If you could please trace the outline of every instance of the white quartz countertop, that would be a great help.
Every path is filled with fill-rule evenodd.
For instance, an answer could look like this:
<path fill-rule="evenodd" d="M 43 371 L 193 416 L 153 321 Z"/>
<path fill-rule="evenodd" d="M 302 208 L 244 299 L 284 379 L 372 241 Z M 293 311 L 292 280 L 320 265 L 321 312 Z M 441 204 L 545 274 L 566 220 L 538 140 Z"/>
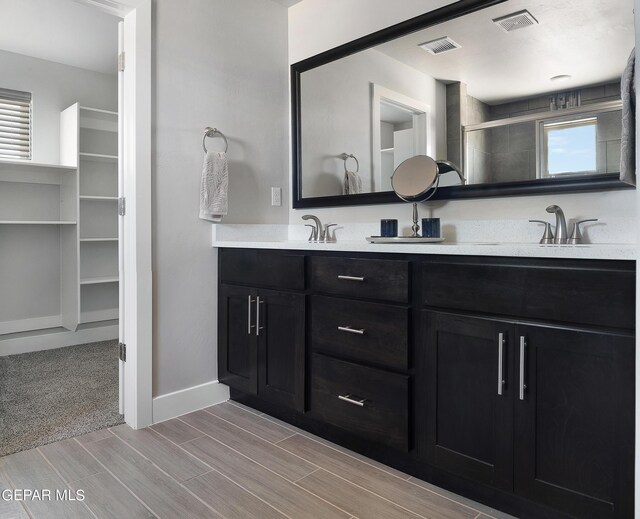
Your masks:
<path fill-rule="evenodd" d="M 486 241 L 472 241 L 458 242 L 446 240 L 440 243 L 404 243 L 378 244 L 368 243 L 364 237 L 339 239 L 334 243 L 311 243 L 303 239 L 298 239 L 298 234 L 279 228 L 287 226 L 270 226 L 228 225 L 225 229 L 214 226 L 212 245 L 215 248 L 243 248 L 283 250 L 390 253 L 517 257 L 587 259 L 635 260 L 637 255 L 636 243 L 605 244 L 607 243 L 572 245 L 542 245 L 538 243 L 526 243 Z"/>
<path fill-rule="evenodd" d="M 217 248 L 243 248 L 318 251 L 368 252 L 382 253 L 425 254 L 487 256 L 530 257 L 557 258 L 636 260 L 636 245 L 625 244 L 546 245 L 534 244 L 505 243 L 501 244 L 487 242 L 461 243 L 391 244 L 374 244 L 363 241 L 347 241 L 332 243 L 311 243 L 304 241 L 243 241 L 231 240 L 214 242 L 213 246 Z"/>

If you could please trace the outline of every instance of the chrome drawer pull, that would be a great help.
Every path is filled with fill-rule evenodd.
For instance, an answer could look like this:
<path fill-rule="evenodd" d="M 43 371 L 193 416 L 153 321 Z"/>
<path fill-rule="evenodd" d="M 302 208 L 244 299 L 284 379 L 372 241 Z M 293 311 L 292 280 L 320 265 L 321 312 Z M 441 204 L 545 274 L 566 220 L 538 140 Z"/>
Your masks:
<path fill-rule="evenodd" d="M 504 346 L 505 342 L 504 337 L 504 333 L 500 332 L 498 335 L 498 382 L 497 392 L 499 396 L 503 395 L 503 389 L 505 382 L 503 377 L 504 373 L 503 362 L 504 364 Z"/>
<path fill-rule="evenodd" d="M 360 399 L 352 398 L 352 395 L 348 394 L 346 395 L 338 395 L 339 399 L 348 403 L 354 405 L 361 407 L 364 407 L 365 403 L 365 399 Z"/>
<path fill-rule="evenodd" d="M 260 304 L 264 304 L 264 300 L 263 300 L 258 296 L 256 300 L 256 336 L 260 336 L 260 330 L 264 329 L 263 328 L 260 324 Z"/>
<path fill-rule="evenodd" d="M 338 331 L 346 332 L 360 335 L 364 335 L 365 331 L 365 329 L 357 329 L 353 328 L 350 326 L 339 326 L 337 327 Z"/>
<path fill-rule="evenodd" d="M 342 275 L 337 275 L 338 279 L 353 281 L 358 281 L 363 282 L 365 279 L 365 277 L 352 276 Z"/>
<path fill-rule="evenodd" d="M 519 389 L 519 399 L 524 401 L 525 397 L 525 390 L 527 387 L 525 383 L 525 369 L 526 343 L 526 337 L 521 335 L 520 340 L 520 351 L 519 374 L 520 378 Z"/>
<path fill-rule="evenodd" d="M 248 297 L 248 322 L 247 331 L 248 335 L 251 335 L 252 329 L 255 326 L 251 324 L 252 318 L 251 306 L 254 301 L 255 303 L 254 299 L 253 301 L 250 294 Z"/>

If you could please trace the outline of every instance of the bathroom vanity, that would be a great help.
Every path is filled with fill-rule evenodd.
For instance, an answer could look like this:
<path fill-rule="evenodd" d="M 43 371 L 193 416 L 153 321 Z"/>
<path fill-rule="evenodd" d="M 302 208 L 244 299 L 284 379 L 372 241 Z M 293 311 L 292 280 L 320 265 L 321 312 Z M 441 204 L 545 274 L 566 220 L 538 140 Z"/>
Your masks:
<path fill-rule="evenodd" d="M 443 248 L 418 248 L 424 253 L 299 250 L 305 246 L 280 249 L 219 248 L 219 380 L 230 386 L 232 398 L 435 484 L 522 517 L 620 518 L 633 516 L 635 305 L 635 261 L 617 260 L 434 254 Z"/>

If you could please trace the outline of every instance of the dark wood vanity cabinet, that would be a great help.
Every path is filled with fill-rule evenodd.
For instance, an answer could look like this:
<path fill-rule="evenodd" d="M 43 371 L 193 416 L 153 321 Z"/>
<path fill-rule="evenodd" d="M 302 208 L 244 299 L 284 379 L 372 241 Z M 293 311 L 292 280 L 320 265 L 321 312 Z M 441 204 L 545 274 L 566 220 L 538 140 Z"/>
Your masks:
<path fill-rule="evenodd" d="M 280 290 L 232 285 L 225 282 L 219 285 L 219 341 L 218 348 L 219 380 L 229 386 L 273 403 L 302 411 L 304 407 L 306 303 L 304 293 Z M 249 281 L 272 286 L 287 278 L 284 274 L 292 263 L 304 262 L 304 256 L 291 257 L 272 256 L 264 253 L 253 256 L 254 263 L 263 265 L 267 264 L 275 276 L 255 277 L 255 271 L 232 281 L 236 282 Z M 222 279 L 232 271 L 234 277 L 239 264 L 236 250 L 228 255 L 223 251 L 220 260 Z M 286 280 L 288 286 L 304 286 L 304 276 L 297 285 L 297 281 Z"/>
<path fill-rule="evenodd" d="M 567 260 L 309 252 L 222 250 L 220 256 L 219 379 L 232 387 L 231 397 L 430 481 L 524 518 L 633 518 L 635 315 L 635 264 L 623 261 Z M 249 300 L 260 306 L 260 320 L 256 322 L 256 309 L 249 310 Z M 259 276 L 242 271 L 260 263 Z"/>
<path fill-rule="evenodd" d="M 418 455 L 432 465 L 474 481 L 497 487 L 579 518 L 608 518 L 631 517 L 633 505 L 634 379 L 635 340 L 633 332 L 635 279 L 633 266 L 621 263 L 552 261 L 490 260 L 476 261 L 426 262 L 422 267 L 422 330 L 418 349 L 424 349 L 418 379 L 418 418 L 422 432 L 418 437 Z"/>

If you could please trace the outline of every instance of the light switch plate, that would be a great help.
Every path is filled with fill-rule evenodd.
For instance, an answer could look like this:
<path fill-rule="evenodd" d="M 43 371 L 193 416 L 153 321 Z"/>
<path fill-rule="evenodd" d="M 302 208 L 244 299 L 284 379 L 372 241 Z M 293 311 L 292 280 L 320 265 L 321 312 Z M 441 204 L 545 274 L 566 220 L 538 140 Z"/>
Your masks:
<path fill-rule="evenodd" d="M 281 194 L 281 188 L 279 187 L 272 187 L 271 190 L 271 205 L 274 206 L 280 206 L 282 205 Z"/>

